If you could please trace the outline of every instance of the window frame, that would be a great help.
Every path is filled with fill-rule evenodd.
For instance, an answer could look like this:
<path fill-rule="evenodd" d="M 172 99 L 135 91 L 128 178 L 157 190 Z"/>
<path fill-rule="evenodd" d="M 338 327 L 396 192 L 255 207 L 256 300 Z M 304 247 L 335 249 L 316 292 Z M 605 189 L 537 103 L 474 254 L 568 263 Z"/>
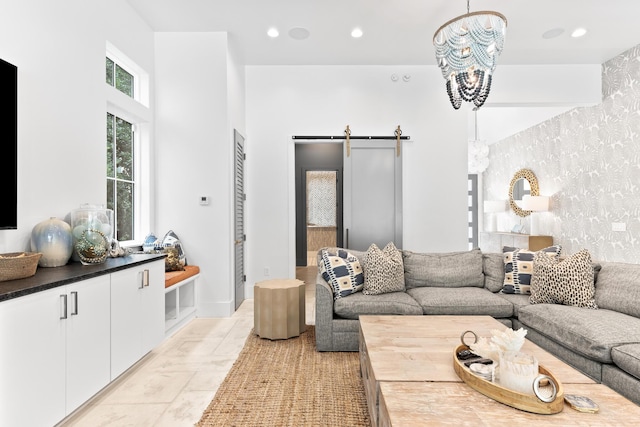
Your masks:
<path fill-rule="evenodd" d="M 132 145 L 133 161 L 132 163 L 133 173 L 130 179 L 119 178 L 115 160 L 114 163 L 114 177 L 106 176 L 107 183 L 115 182 L 114 195 L 117 201 L 117 182 L 131 183 L 133 186 L 133 229 L 133 239 L 124 241 L 125 244 L 134 244 L 139 236 L 137 231 L 142 222 L 138 219 L 138 203 L 140 195 L 139 188 L 139 180 L 141 176 L 138 169 L 140 164 L 139 160 L 140 150 L 138 149 L 139 141 L 136 123 L 131 122 L 123 117 L 112 113 L 110 110 L 105 113 L 110 114 L 114 117 L 114 127 L 115 125 L 115 120 L 120 119 L 130 124 L 132 133 Z M 114 209 L 114 219 L 115 223 L 114 235 L 117 229 L 117 222 L 118 218 L 117 209 Z M 114 142 L 114 158 L 117 152 L 115 141 Z M 115 126 L 114 128 L 114 136 L 117 132 Z"/>
<path fill-rule="evenodd" d="M 152 123 L 152 115 L 149 105 L 149 75 L 141 68 L 108 42 L 105 57 L 111 60 L 134 77 L 134 97 L 130 97 L 116 88 L 107 83 L 105 74 L 104 79 L 106 90 L 106 107 L 105 112 L 111 114 L 132 124 L 133 136 L 133 164 L 134 170 L 133 179 L 134 187 L 133 240 L 118 241 L 124 247 L 141 245 L 144 238 L 152 229 L 151 200 L 152 189 L 151 170 L 151 153 L 150 146 Z M 105 145 L 104 156 L 106 166 L 106 113 L 105 116 Z M 108 178 L 105 170 L 105 182 L 104 187 L 106 192 Z"/>

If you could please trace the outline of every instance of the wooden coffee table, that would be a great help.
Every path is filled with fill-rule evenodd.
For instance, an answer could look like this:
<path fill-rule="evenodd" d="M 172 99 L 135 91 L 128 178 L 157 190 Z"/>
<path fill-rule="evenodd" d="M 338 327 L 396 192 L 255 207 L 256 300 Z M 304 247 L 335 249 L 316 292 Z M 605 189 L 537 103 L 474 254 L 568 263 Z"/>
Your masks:
<path fill-rule="evenodd" d="M 360 316 L 360 358 L 363 382 L 372 425 L 438 425 L 444 423 L 455 425 L 498 425 L 508 419 L 536 421 L 551 425 L 594 424 L 592 425 L 620 424 L 616 417 L 624 417 L 620 413 L 640 415 L 640 407 L 576 370 L 528 340 L 524 344 L 523 351 L 533 355 L 563 383 L 566 394 L 578 394 L 590 396 L 601 408 L 599 414 L 583 414 L 567 407 L 560 414 L 542 415 L 527 413 L 496 402 L 464 384 L 453 370 L 452 351 L 460 342 L 460 336 L 464 331 L 472 330 L 482 337 L 489 337 L 493 329 L 503 330 L 505 326 L 489 316 L 431 316 Z"/>
<path fill-rule="evenodd" d="M 463 383 L 415 382 L 381 382 L 380 387 L 379 426 L 400 426 L 407 427 L 451 425 L 455 426 L 492 427 L 503 425 L 508 426 L 595 426 L 599 427 L 608 426 L 636 426 L 640 415 L 640 407 L 631 402 L 603 384 L 564 384 L 565 394 L 587 395 L 599 405 L 599 412 L 594 414 L 575 411 L 565 404 L 565 408 L 562 412 L 552 415 L 540 415 L 519 410 L 492 400 Z"/>

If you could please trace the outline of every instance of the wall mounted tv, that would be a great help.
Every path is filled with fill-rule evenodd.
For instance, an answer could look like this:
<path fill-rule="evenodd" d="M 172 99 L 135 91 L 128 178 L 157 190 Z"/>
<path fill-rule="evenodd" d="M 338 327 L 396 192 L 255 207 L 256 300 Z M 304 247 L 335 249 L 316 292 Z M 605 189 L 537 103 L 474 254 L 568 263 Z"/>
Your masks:
<path fill-rule="evenodd" d="M 17 223 L 17 67 L 1 59 L 0 60 L 0 156 L 2 160 L 0 167 L 0 229 L 17 229 Z"/>

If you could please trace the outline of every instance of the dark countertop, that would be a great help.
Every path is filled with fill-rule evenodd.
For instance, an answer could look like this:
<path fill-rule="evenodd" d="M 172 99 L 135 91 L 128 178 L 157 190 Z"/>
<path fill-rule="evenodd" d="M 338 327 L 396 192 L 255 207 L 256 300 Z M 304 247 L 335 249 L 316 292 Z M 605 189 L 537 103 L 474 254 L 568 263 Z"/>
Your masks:
<path fill-rule="evenodd" d="M 131 254 L 123 257 L 113 258 L 108 258 L 103 264 L 91 265 L 84 265 L 79 262 L 69 262 L 67 265 L 58 267 L 38 267 L 35 275 L 27 278 L 9 281 L 0 282 L 0 302 L 80 281 L 107 274 L 134 266 L 151 262 L 164 258 L 166 254 Z"/>

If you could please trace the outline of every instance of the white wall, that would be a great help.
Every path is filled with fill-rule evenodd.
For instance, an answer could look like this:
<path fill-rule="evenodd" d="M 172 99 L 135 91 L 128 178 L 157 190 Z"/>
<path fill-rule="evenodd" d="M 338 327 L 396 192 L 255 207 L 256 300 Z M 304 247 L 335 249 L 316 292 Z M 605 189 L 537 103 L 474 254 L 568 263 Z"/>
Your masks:
<path fill-rule="evenodd" d="M 346 125 L 350 125 L 353 135 L 392 135 L 397 125 L 401 126 L 404 135 L 411 136 L 411 142 L 403 142 L 403 196 L 404 248 L 417 251 L 444 251 L 467 250 L 467 128 L 467 117 L 464 111 L 455 111 L 450 105 L 439 70 L 434 67 L 338 66 L 250 66 L 246 70 L 247 114 L 247 291 L 250 296 L 254 282 L 271 278 L 295 277 L 295 236 L 294 147 L 291 135 L 342 135 Z M 401 77 L 396 83 L 390 79 L 394 72 Z M 409 83 L 402 80 L 403 74 L 411 75 Z M 264 276 L 264 267 L 269 267 L 270 277 Z"/>
<path fill-rule="evenodd" d="M 28 250 L 31 231 L 35 224 L 52 216 L 63 218 L 82 203 L 106 203 L 105 120 L 106 107 L 105 86 L 105 65 L 106 39 L 110 40 L 143 66 L 152 68 L 151 51 L 151 31 L 124 0 L 107 3 L 70 0 L 54 2 L 43 0 L 20 2 L 0 0 L 0 57 L 18 67 L 18 229 L 0 231 L 0 252 Z"/>
<path fill-rule="evenodd" d="M 231 199 L 232 190 L 233 144 L 231 125 L 243 125 L 242 113 L 233 113 L 233 121 L 229 112 L 228 42 L 226 33 L 155 33 L 156 76 L 156 231 L 158 238 L 170 229 L 174 230 L 181 240 L 186 252 L 188 263 L 200 266 L 201 274 L 198 285 L 199 304 L 198 316 L 226 316 L 232 312 L 232 273 L 233 269 Z M 200 206 L 199 200 L 202 195 L 211 198 L 210 206 Z M 240 89 L 233 89 L 234 96 Z"/>
<path fill-rule="evenodd" d="M 105 30 L 103 2 L 90 3 L 80 0 L 18 2 L 2 0 L 0 4 L 0 57 L 18 67 L 18 230 L 0 231 L 0 252 L 9 252 L 29 249 L 30 232 L 35 224 L 52 216 L 62 217 L 84 202 L 105 203 L 106 197 L 104 178 L 106 173 L 105 150 Z"/>
<path fill-rule="evenodd" d="M 146 23 L 129 4 L 126 0 L 110 0 L 104 3 L 110 5 L 104 9 L 103 19 L 106 23 L 106 40 L 116 47 L 135 62 L 153 77 L 154 65 L 154 52 L 153 48 L 154 40 L 154 33 Z M 153 88 L 153 80 L 151 84 Z"/>
<path fill-rule="evenodd" d="M 229 125 L 229 130 L 237 129 L 244 137 L 246 132 L 246 121 L 245 112 L 246 108 L 245 77 L 245 69 L 244 65 L 239 57 L 240 53 L 240 47 L 236 45 L 233 38 L 229 38 L 228 43 L 227 68 L 227 82 L 228 90 L 227 95 L 228 99 Z"/>

